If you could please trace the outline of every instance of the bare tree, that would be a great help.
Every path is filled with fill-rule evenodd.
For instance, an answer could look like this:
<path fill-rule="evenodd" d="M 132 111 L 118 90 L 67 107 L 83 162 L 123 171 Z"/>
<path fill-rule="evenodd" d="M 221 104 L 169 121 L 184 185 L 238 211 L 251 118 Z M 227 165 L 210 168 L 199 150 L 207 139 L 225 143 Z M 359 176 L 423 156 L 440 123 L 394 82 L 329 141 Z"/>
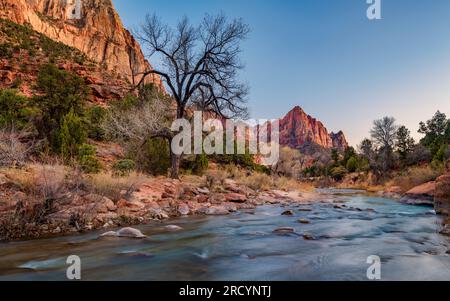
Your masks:
<path fill-rule="evenodd" d="M 37 144 L 34 140 L 30 139 L 31 135 L 31 131 L 25 129 L 18 131 L 12 126 L 6 130 L 6 128 L 0 129 L 0 167 L 20 167 L 24 165 L 29 155 Z"/>
<path fill-rule="evenodd" d="M 394 146 L 395 146 L 397 129 L 398 127 L 395 122 L 395 118 L 391 117 L 386 117 L 374 121 L 373 126 L 370 132 L 373 140 L 378 148 L 381 159 L 381 163 L 383 171 L 387 171 L 390 167 L 392 163 L 392 158 Z"/>
<path fill-rule="evenodd" d="M 170 103 L 165 99 L 155 94 L 144 96 L 141 93 L 141 97 L 148 97 L 152 99 L 142 99 L 138 105 L 127 109 L 117 108 L 111 108 L 108 112 L 102 126 L 107 137 L 119 142 L 121 145 L 140 151 L 150 138 L 159 137 L 171 138 L 171 133 L 167 131 L 168 123 L 167 112 L 170 111 Z"/>
<path fill-rule="evenodd" d="M 247 36 L 250 28 L 239 19 L 229 21 L 222 13 L 216 16 L 206 15 L 198 26 L 192 26 L 186 17 L 181 19 L 175 28 L 170 28 L 154 15 L 147 15 L 145 22 L 135 34 L 138 39 L 147 49 L 150 57 L 156 55 L 161 63 L 160 67 L 153 70 L 147 70 L 138 85 L 142 84 L 148 75 L 159 75 L 165 83 L 177 106 L 176 118 L 185 118 L 186 108 L 193 106 L 197 109 L 213 112 L 222 117 L 229 118 L 246 116 L 247 112 L 245 105 L 248 87 L 239 80 L 239 70 L 243 68 L 239 58 L 241 51 L 240 44 Z M 180 157 L 171 153 L 172 161 L 172 178 L 178 178 L 178 174 Z"/>

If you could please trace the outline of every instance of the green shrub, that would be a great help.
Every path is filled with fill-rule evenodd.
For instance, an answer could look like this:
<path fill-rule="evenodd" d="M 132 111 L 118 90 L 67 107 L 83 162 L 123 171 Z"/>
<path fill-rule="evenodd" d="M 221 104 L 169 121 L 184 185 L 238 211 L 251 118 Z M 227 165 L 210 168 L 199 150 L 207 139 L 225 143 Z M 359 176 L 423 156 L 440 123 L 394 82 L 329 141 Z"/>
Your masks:
<path fill-rule="evenodd" d="M 358 161 L 356 157 L 355 156 L 351 156 L 347 161 L 346 167 L 349 172 L 355 172 L 358 168 Z"/>
<path fill-rule="evenodd" d="M 169 143 L 164 139 L 157 138 L 155 139 L 149 139 L 146 146 L 146 150 L 145 154 L 147 158 L 145 164 L 145 168 L 150 174 L 157 175 L 166 175 L 171 165 Z"/>
<path fill-rule="evenodd" d="M 79 155 L 80 147 L 85 143 L 87 139 L 87 134 L 83 122 L 81 118 L 74 114 L 72 109 L 62 120 L 61 128 L 59 133 L 60 147 L 61 153 L 64 159 L 69 161 Z"/>
<path fill-rule="evenodd" d="M 346 175 L 347 171 L 343 166 L 336 166 L 338 167 L 334 167 L 331 171 L 331 175 L 333 179 L 337 181 L 341 181 L 344 177 Z"/>
<path fill-rule="evenodd" d="M 88 134 L 89 138 L 99 141 L 103 140 L 104 138 L 105 133 L 101 125 L 106 115 L 107 110 L 102 107 L 98 106 L 94 106 L 90 108 L 89 108 L 86 113 L 86 118 L 88 129 Z"/>
<path fill-rule="evenodd" d="M 40 111 L 40 117 L 36 122 L 36 126 L 40 134 L 41 138 L 46 138 L 54 151 L 57 152 L 61 151 L 60 128 L 63 123 L 63 119 L 71 111 L 73 116 L 82 116 L 84 112 L 84 108 L 88 93 L 87 87 L 83 79 L 71 73 L 59 69 L 53 65 L 46 65 L 41 68 L 38 77 L 37 88 L 43 94 L 34 98 L 34 102 Z"/>
<path fill-rule="evenodd" d="M 447 144 L 443 144 L 436 153 L 434 157 L 433 156 L 433 161 L 441 162 L 445 162 L 447 159 L 447 154 L 448 146 Z"/>
<path fill-rule="evenodd" d="M 0 90 L 0 127 L 8 126 L 12 125 L 16 127 L 21 128 L 25 126 L 31 119 L 36 113 L 36 109 L 31 106 L 29 99 L 23 96 L 19 95 L 16 91 L 12 90 Z"/>
<path fill-rule="evenodd" d="M 112 168 L 113 168 L 113 172 L 114 176 L 117 176 L 122 177 L 127 176 L 136 168 L 136 164 L 133 160 L 127 159 L 125 160 L 121 160 L 115 163 Z"/>
<path fill-rule="evenodd" d="M 79 159 L 79 164 L 82 170 L 86 173 L 95 174 L 100 172 L 102 167 L 100 162 L 96 156 L 84 156 Z"/>
<path fill-rule="evenodd" d="M 92 145 L 87 144 L 83 144 L 79 147 L 78 152 L 78 162 L 82 170 L 87 173 L 95 174 L 100 172 L 101 168 L 101 164 L 99 160 L 97 159 L 96 154 L 96 150 L 94 146 Z"/>
<path fill-rule="evenodd" d="M 11 58 L 13 53 L 12 50 L 12 45 L 8 43 L 3 43 L 1 44 L 0 45 L 0 57 L 7 58 Z"/>

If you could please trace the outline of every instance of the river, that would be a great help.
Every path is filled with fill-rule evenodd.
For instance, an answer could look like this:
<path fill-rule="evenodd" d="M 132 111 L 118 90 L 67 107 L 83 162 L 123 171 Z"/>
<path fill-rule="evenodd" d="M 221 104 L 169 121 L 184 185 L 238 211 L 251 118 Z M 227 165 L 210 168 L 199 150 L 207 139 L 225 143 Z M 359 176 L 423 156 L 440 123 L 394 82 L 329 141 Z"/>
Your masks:
<path fill-rule="evenodd" d="M 0 280 L 66 280 L 66 260 L 69 255 L 78 255 L 81 260 L 81 275 L 83 280 L 334 280 L 367 280 L 368 256 L 375 255 L 381 257 L 381 280 L 450 280 L 449 238 L 438 233 L 442 222 L 430 207 L 405 205 L 393 200 L 369 195 L 354 191 L 342 191 L 322 190 L 321 193 L 328 195 L 335 201 L 283 207 L 279 205 L 261 206 L 256 209 L 237 212 L 227 216 L 210 216 L 188 217 L 138 227 L 148 238 L 140 240 L 117 238 L 98 238 L 103 231 L 58 238 L 0 244 Z M 295 227 L 295 233 L 277 234 L 272 231 L 279 227 Z M 171 232 L 164 229 L 165 225 L 177 225 L 183 227 L 181 231 Z M 311 234 L 315 240 L 304 240 L 303 233 Z M 295 214 L 291 216 L 280 215 L 287 210 L 292 210 Z M 309 224 L 298 223 L 298 219 L 308 219 Z"/>

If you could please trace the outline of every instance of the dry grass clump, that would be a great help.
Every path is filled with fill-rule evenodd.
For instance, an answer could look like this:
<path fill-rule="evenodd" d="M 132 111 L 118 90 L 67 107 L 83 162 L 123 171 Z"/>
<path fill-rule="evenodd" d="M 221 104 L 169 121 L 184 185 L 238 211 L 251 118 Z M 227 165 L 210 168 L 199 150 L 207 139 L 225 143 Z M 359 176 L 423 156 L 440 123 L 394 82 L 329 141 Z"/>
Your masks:
<path fill-rule="evenodd" d="M 407 191 L 417 186 L 428 182 L 433 181 L 443 173 L 443 168 L 434 168 L 430 166 L 422 166 L 420 167 L 412 167 L 402 174 L 401 174 L 388 183 L 388 186 L 398 186 L 402 188 L 402 190 Z"/>
<path fill-rule="evenodd" d="M 242 176 L 236 181 L 247 186 L 254 190 L 268 190 L 272 188 L 274 188 L 274 178 L 271 176 L 261 173 L 254 173 L 248 176 Z"/>
<path fill-rule="evenodd" d="M 20 190 L 36 198 L 45 200 L 52 199 L 56 199 L 60 198 L 62 194 L 66 192 L 66 168 L 62 165 L 57 164 L 55 165 L 31 164 L 25 169 L 17 169 L 13 168 L 5 170 L 4 173 L 9 180 L 20 188 Z"/>
<path fill-rule="evenodd" d="M 254 190 L 260 191 L 265 190 L 276 189 L 288 191 L 292 190 L 309 191 L 314 188 L 309 184 L 300 182 L 294 179 L 285 177 L 280 177 L 258 172 L 251 172 L 245 169 L 240 168 L 235 165 L 228 165 L 221 169 L 208 170 L 206 174 L 206 180 L 207 186 L 211 188 L 215 185 L 223 184 L 225 179 L 230 179 L 234 180 L 238 183 L 249 187 Z"/>
<path fill-rule="evenodd" d="M 275 188 L 282 190 L 289 191 L 295 190 L 300 191 L 310 191 L 314 190 L 314 188 L 311 184 L 303 182 L 298 181 L 294 179 L 285 177 L 280 177 L 275 179 Z"/>
<path fill-rule="evenodd" d="M 206 179 L 206 186 L 211 189 L 215 186 L 218 185 L 223 185 L 225 179 L 229 178 L 228 174 L 225 170 L 211 169 L 206 171 L 205 175 Z"/>
<path fill-rule="evenodd" d="M 114 201 L 118 201 L 122 198 L 126 198 L 130 196 L 140 185 L 149 179 L 149 177 L 140 173 L 134 172 L 125 177 L 116 177 L 111 173 L 107 172 L 88 176 L 84 180 L 86 189 L 92 193 L 104 196 Z"/>

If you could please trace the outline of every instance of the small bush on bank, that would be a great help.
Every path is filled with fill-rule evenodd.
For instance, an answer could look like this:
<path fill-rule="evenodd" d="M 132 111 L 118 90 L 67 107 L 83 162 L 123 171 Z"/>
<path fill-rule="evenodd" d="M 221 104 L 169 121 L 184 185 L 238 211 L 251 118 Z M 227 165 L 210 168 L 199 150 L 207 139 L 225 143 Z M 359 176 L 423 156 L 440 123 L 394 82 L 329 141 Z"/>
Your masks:
<path fill-rule="evenodd" d="M 113 175 L 117 177 L 122 177 L 129 176 L 134 169 L 135 171 L 136 166 L 135 162 L 132 160 L 127 159 L 125 160 L 121 160 L 115 163 L 112 168 L 113 170 Z"/>
<path fill-rule="evenodd" d="M 74 158 L 78 157 L 80 149 L 87 140 L 87 134 L 84 125 L 83 120 L 75 114 L 72 109 L 68 114 L 64 116 L 59 134 L 59 142 L 62 156 L 67 162 Z"/>
<path fill-rule="evenodd" d="M 97 141 L 101 141 L 104 140 L 105 136 L 105 132 L 101 125 L 105 118 L 107 113 L 106 109 L 103 108 L 99 106 L 94 106 L 86 110 L 86 118 L 88 133 L 88 137 Z"/>
<path fill-rule="evenodd" d="M 0 167 L 19 167 L 23 166 L 28 159 L 28 157 L 33 150 L 33 144 L 24 142 L 22 141 L 29 137 L 29 133 L 25 131 L 17 131 L 13 128 L 11 129 L 0 129 Z"/>
<path fill-rule="evenodd" d="M 344 177 L 347 172 L 347 171 L 344 167 L 340 166 L 338 166 L 331 169 L 331 174 L 332 178 L 336 181 L 341 181 Z"/>
<path fill-rule="evenodd" d="M 96 150 L 94 146 L 87 144 L 83 144 L 79 147 L 78 154 L 78 162 L 81 168 L 85 173 L 91 173 L 89 174 L 101 172 L 100 171 L 102 167 L 100 161 L 97 159 L 96 154 Z"/>
<path fill-rule="evenodd" d="M 0 90 L 0 128 L 2 127 L 13 126 L 19 129 L 23 128 L 29 124 L 33 117 L 36 113 L 36 109 L 32 106 L 28 98 L 18 94 L 15 90 Z"/>

